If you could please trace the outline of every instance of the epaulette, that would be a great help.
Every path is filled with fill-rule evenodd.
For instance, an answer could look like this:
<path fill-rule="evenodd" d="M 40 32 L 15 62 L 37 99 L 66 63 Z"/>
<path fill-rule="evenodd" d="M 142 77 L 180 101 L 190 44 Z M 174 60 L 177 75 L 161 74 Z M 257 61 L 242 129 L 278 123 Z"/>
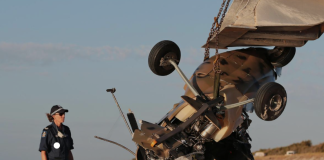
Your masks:
<path fill-rule="evenodd" d="M 52 125 L 48 125 L 45 129 L 44 127 L 44 130 L 48 130 L 48 129 L 52 128 Z"/>

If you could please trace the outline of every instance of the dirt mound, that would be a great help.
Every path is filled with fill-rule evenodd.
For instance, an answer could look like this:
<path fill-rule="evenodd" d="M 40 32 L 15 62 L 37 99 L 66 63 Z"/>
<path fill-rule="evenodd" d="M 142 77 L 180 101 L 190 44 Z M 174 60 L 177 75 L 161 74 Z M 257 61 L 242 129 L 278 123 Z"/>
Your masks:
<path fill-rule="evenodd" d="M 284 155 L 274 155 L 262 157 L 255 157 L 255 160 L 324 160 L 324 153 L 308 153 L 304 154 L 298 154 L 286 156 Z"/>
<path fill-rule="evenodd" d="M 261 149 L 258 151 L 256 152 L 263 152 L 267 155 L 269 156 L 272 155 L 285 155 L 287 151 L 294 151 L 299 154 L 304 153 L 313 153 L 324 152 L 324 143 L 323 143 L 316 145 L 312 146 L 312 142 L 310 140 L 306 140 L 299 143 L 295 143 L 288 146 L 283 147 L 279 147 L 271 149 Z"/>

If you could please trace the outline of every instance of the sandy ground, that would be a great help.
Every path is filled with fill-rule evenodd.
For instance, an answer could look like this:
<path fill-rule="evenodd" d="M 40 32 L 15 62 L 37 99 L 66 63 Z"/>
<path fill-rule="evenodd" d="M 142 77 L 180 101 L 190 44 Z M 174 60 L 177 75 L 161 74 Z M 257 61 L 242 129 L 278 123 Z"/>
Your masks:
<path fill-rule="evenodd" d="M 308 153 L 306 154 L 298 154 L 286 156 L 271 156 L 259 157 L 255 157 L 255 160 L 324 160 L 324 153 Z"/>

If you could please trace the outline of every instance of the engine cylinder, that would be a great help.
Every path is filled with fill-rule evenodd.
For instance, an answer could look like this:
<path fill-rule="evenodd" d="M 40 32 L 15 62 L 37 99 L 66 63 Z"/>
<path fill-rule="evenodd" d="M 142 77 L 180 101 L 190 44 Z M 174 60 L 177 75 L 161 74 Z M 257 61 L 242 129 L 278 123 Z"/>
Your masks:
<path fill-rule="evenodd" d="M 201 133 L 201 136 L 205 138 L 210 138 L 212 134 L 216 132 L 217 131 L 217 127 L 211 123 L 209 123 Z"/>

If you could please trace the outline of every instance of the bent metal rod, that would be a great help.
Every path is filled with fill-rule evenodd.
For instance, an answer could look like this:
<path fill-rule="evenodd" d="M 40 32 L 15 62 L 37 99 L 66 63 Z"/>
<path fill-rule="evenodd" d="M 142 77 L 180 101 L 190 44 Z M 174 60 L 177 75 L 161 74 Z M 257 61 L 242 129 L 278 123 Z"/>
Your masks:
<path fill-rule="evenodd" d="M 169 61 L 174 67 L 177 71 L 183 80 L 187 85 L 192 92 L 196 97 L 201 95 L 199 95 L 199 94 L 193 86 L 192 86 L 187 78 L 182 71 L 174 61 L 170 59 Z"/>

